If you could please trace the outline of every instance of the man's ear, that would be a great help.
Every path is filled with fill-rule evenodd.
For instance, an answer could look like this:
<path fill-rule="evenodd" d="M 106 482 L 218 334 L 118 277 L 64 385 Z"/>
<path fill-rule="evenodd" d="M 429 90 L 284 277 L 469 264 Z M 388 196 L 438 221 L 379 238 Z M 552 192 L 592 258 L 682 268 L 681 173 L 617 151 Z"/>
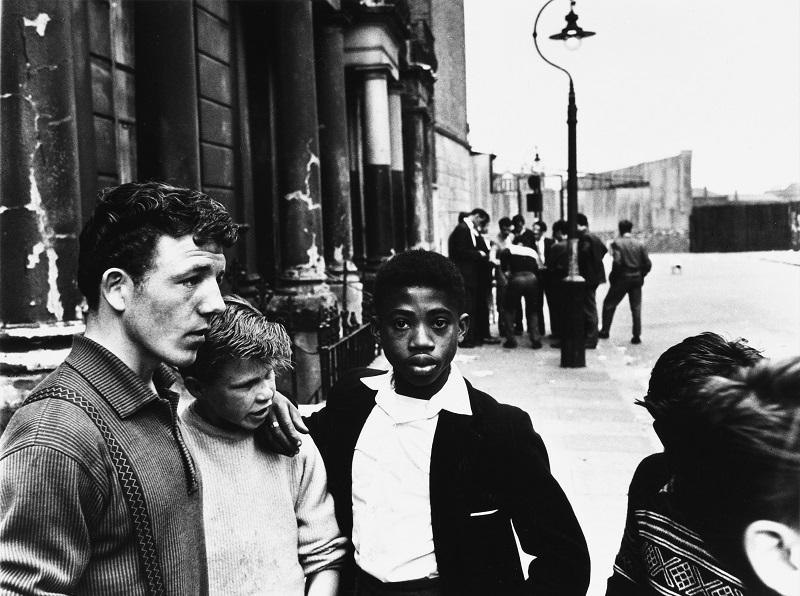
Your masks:
<path fill-rule="evenodd" d="M 190 394 L 197 399 L 201 399 L 203 394 L 203 388 L 202 383 L 195 378 L 196 377 L 188 376 L 183 379 L 185 387 Z"/>
<path fill-rule="evenodd" d="M 371 316 L 370 319 L 370 329 L 373 336 L 376 342 L 380 346 L 382 346 L 382 342 L 380 332 L 380 322 L 377 316 Z"/>
<path fill-rule="evenodd" d="M 745 530 L 744 539 L 745 552 L 756 575 L 764 585 L 783 596 L 800 596 L 800 532 L 784 524 L 768 520 L 758 520 L 750 524 Z"/>
<path fill-rule="evenodd" d="M 458 339 L 459 343 L 463 341 L 466 336 L 470 323 L 469 315 L 467 313 L 463 313 L 459 318 L 458 323 L 459 331 L 458 335 Z"/>
<path fill-rule="evenodd" d="M 134 289 L 133 281 L 126 271 L 118 268 L 111 268 L 106 270 L 101 279 L 100 288 L 100 296 L 110 305 L 112 309 L 120 313 L 124 312 L 127 307 L 131 302 L 132 293 Z"/>

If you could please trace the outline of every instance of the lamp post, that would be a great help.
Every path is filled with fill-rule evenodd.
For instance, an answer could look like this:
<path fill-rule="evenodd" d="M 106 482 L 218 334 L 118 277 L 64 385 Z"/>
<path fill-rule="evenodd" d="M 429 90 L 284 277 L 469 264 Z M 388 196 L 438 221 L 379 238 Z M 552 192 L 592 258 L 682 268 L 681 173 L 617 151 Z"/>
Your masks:
<path fill-rule="evenodd" d="M 564 281 L 565 287 L 565 316 L 563 334 L 561 340 L 561 367 L 585 367 L 585 353 L 583 311 L 583 297 L 585 289 L 585 280 L 580 276 L 578 268 L 578 240 L 576 216 L 578 211 L 577 198 L 578 190 L 576 158 L 577 154 L 576 143 L 577 110 L 573 80 L 569 72 L 564 68 L 553 63 L 542 54 L 538 46 L 537 29 L 539 19 L 545 8 L 555 0 L 548 0 L 539 11 L 534 24 L 533 39 L 538 54 L 545 62 L 566 74 L 569 80 L 568 111 L 567 117 L 568 131 L 567 213 L 569 256 L 569 272 Z M 577 15 L 574 11 L 575 0 L 570 1 L 570 11 L 565 18 L 567 24 L 561 32 L 550 36 L 550 39 L 563 40 L 568 48 L 573 50 L 579 47 L 583 38 L 591 36 L 593 32 L 585 31 L 577 25 Z"/>

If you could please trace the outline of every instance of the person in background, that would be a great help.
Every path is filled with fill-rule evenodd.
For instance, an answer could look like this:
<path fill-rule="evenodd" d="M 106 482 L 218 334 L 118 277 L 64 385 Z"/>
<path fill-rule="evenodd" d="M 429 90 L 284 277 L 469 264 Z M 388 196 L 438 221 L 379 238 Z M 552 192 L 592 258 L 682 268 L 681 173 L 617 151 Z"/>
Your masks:
<path fill-rule="evenodd" d="M 239 230 L 221 204 L 200 192 L 154 182 L 125 184 L 103 191 L 79 238 L 78 286 L 88 302 L 85 335 L 76 335 L 68 358 L 36 388 L 12 418 L 0 441 L 0 587 L 4 594 L 165 594 L 193 596 L 207 594 L 206 555 L 200 478 L 194 460 L 185 443 L 177 416 L 178 395 L 169 389 L 176 380 L 170 368 L 191 365 L 204 339 L 211 317 L 225 309 L 218 283 L 226 269 L 223 249 L 234 245 Z"/>
<path fill-rule="evenodd" d="M 578 262 L 579 272 L 585 281 L 584 304 L 584 320 L 585 348 L 590 349 L 596 349 L 598 341 L 598 314 L 596 300 L 596 292 L 599 285 L 606 283 L 606 275 L 603 263 L 603 258 L 607 251 L 605 244 L 595 235 L 588 231 L 589 225 L 587 217 L 582 213 L 578 213 L 576 219 L 578 234 Z"/>
<path fill-rule="evenodd" d="M 512 217 L 513 232 L 514 234 L 513 244 L 518 245 L 526 246 L 530 248 L 534 248 L 535 240 L 534 235 L 532 230 L 525 227 L 525 220 L 523 214 L 518 214 Z M 514 334 L 518 336 L 523 334 L 523 311 L 521 297 L 520 302 L 514 305 L 515 310 L 517 314 L 515 319 Z"/>
<path fill-rule="evenodd" d="M 568 223 L 563 220 L 558 220 L 552 226 L 553 242 L 545 262 L 548 281 L 549 294 L 547 298 L 551 324 L 551 333 L 556 341 L 560 339 L 563 329 L 565 295 L 563 285 L 563 279 L 567 277 L 569 270 L 569 259 L 567 239 L 568 231 Z M 557 343 L 553 343 L 556 348 L 561 346 Z"/>
<path fill-rule="evenodd" d="M 291 342 L 282 325 L 270 322 L 254 307 L 238 295 L 225 296 L 226 311 L 212 317 L 206 339 L 193 364 L 181 368 L 184 384 L 195 400 L 181 413 L 188 441 L 203 474 L 203 506 L 208 560 L 209 592 L 213 595 L 278 594 L 289 596 L 336 596 L 338 588 L 339 567 L 346 552 L 346 542 L 336 523 L 333 501 L 328 492 L 324 463 L 312 439 L 308 436 L 295 457 L 285 457 L 264 449 L 255 439 L 255 431 L 267 418 L 275 392 L 275 372 L 291 365 Z"/>
<path fill-rule="evenodd" d="M 465 310 L 477 322 L 479 309 L 478 304 L 479 296 L 484 295 L 485 284 L 483 280 L 484 270 L 484 262 L 488 262 L 489 252 L 483 240 L 479 230 L 489 223 L 490 217 L 485 210 L 477 208 L 460 219 L 457 225 L 450 235 L 448 241 L 448 256 L 456 265 L 463 276 L 466 295 Z M 461 343 L 461 348 L 472 348 L 481 343 L 474 329 L 467 331 Z"/>
<path fill-rule="evenodd" d="M 620 236 L 611 245 L 613 261 L 611 273 L 609 277 L 610 287 L 603 303 L 602 314 L 602 327 L 597 337 L 608 340 L 615 309 L 627 293 L 632 314 L 633 326 L 631 344 L 641 344 L 641 321 L 642 289 L 645 276 L 650 272 L 652 265 L 645 246 L 631 235 L 633 225 L 628 219 L 619 221 L 618 227 Z"/>
<path fill-rule="evenodd" d="M 648 594 L 685 594 L 675 589 L 673 571 L 684 568 L 691 570 L 687 580 L 687 588 L 692 588 L 699 583 L 718 582 L 720 593 L 741 594 L 742 584 L 738 577 L 716 560 L 685 515 L 676 505 L 675 496 L 674 465 L 684 439 L 682 419 L 686 418 L 690 400 L 696 399 L 694 388 L 711 376 L 727 376 L 735 374 L 740 368 L 753 366 L 762 360 L 761 354 L 741 339 L 730 341 L 715 333 L 706 332 L 687 338 L 667 350 L 660 356 L 652 370 L 646 397 L 636 403 L 646 408 L 653 418 L 653 427 L 664 447 L 664 451 L 647 457 L 637 466 L 629 487 L 626 523 L 621 544 L 607 588 L 606 596 L 630 596 Z M 663 565 L 658 561 L 671 561 L 670 565 Z"/>
<path fill-rule="evenodd" d="M 534 222 L 532 229 L 534 236 L 535 248 L 539 259 L 537 277 L 538 285 L 537 294 L 539 335 L 544 336 L 545 332 L 544 301 L 547 294 L 550 283 L 550 277 L 546 265 L 550 250 L 555 241 L 553 238 L 549 238 L 545 236 L 548 228 L 547 224 L 542 220 L 538 220 Z M 551 308 L 550 299 L 547 303 L 549 309 Z M 551 336 L 552 334 L 552 323 L 551 325 Z"/>
<path fill-rule="evenodd" d="M 525 316 L 532 349 L 542 349 L 542 344 L 538 321 L 539 301 L 540 294 L 538 277 L 540 265 L 536 249 L 521 245 L 512 245 L 500 252 L 501 267 L 505 273 L 508 280 L 505 309 L 506 323 L 506 340 L 503 345 L 504 348 L 516 348 L 518 344 L 512 331 L 518 308 L 521 303 L 521 298 L 525 299 Z"/>
<path fill-rule="evenodd" d="M 511 245 L 514 237 L 512 231 L 513 225 L 511 219 L 507 217 L 503 217 L 498 221 L 499 228 L 499 232 L 496 237 L 492 242 L 491 249 L 493 256 L 492 260 L 495 267 L 496 295 L 496 305 L 498 316 L 498 330 L 501 336 L 506 336 L 505 327 L 504 304 L 507 284 L 508 280 L 500 265 L 499 254 L 503 249 Z"/>
<path fill-rule="evenodd" d="M 477 302 L 476 307 L 475 333 L 476 341 L 480 344 L 498 344 L 501 340 L 491 334 L 491 319 L 495 270 L 495 265 L 491 257 L 491 241 L 488 237 L 488 220 L 478 227 L 478 248 L 487 255 L 487 259 L 479 262 L 479 280 L 476 298 Z"/>

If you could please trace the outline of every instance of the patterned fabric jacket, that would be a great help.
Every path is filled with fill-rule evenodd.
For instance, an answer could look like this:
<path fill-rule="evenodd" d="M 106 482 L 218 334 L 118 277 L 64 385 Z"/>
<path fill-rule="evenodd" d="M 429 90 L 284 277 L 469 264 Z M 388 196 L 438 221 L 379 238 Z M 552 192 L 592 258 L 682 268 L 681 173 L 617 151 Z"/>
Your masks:
<path fill-rule="evenodd" d="M 133 522 L 105 441 L 97 426 L 80 407 L 57 398 L 48 398 L 23 406 L 12 418 L 0 442 L 0 585 L 6 594 L 145 595 L 146 587 L 139 560 Z M 153 377 L 159 395 L 154 394 L 137 375 L 111 353 L 87 338 L 76 336 L 69 357 L 35 391 L 58 386 L 71 390 L 95 407 L 126 454 L 140 482 L 152 524 L 151 529 L 167 595 L 197 595 L 207 594 L 206 560 L 200 484 L 194 461 L 183 441 L 176 416 L 177 395 L 165 389 L 175 381 L 168 368 L 162 365 Z"/>
<path fill-rule="evenodd" d="M 684 524 L 679 515 L 671 505 L 668 486 L 669 476 L 665 456 L 662 452 L 644 459 L 637 468 L 629 490 L 628 517 L 620 549 L 615 560 L 613 574 L 608 581 L 607 596 L 661 595 L 670 596 L 744 596 L 746 592 L 740 580 L 728 571 L 709 553 L 700 536 Z"/>

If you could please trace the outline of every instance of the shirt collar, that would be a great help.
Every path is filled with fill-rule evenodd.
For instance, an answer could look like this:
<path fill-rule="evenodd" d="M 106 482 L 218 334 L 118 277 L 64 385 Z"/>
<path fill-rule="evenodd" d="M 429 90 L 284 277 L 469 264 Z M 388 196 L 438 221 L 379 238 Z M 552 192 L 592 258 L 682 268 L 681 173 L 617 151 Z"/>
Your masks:
<path fill-rule="evenodd" d="M 376 404 L 397 422 L 406 422 L 412 420 L 432 418 L 442 410 L 446 410 L 455 414 L 472 415 L 472 411 L 466 382 L 457 367 L 451 363 L 448 379 L 443 387 L 429 400 L 420 400 L 397 394 L 394 389 L 393 369 L 381 375 L 362 378 L 362 383 L 368 387 L 378 392 L 375 398 Z"/>
<path fill-rule="evenodd" d="M 154 371 L 153 381 L 158 394 L 154 393 L 141 378 L 137 375 L 115 355 L 99 344 L 81 335 L 76 335 L 73 339 L 73 347 L 65 362 L 76 370 L 89 381 L 103 398 L 108 402 L 121 418 L 126 418 L 150 402 L 160 397 L 170 402 L 173 409 L 177 406 L 178 394 L 168 389 L 176 380 L 174 373 L 163 363 Z"/>

